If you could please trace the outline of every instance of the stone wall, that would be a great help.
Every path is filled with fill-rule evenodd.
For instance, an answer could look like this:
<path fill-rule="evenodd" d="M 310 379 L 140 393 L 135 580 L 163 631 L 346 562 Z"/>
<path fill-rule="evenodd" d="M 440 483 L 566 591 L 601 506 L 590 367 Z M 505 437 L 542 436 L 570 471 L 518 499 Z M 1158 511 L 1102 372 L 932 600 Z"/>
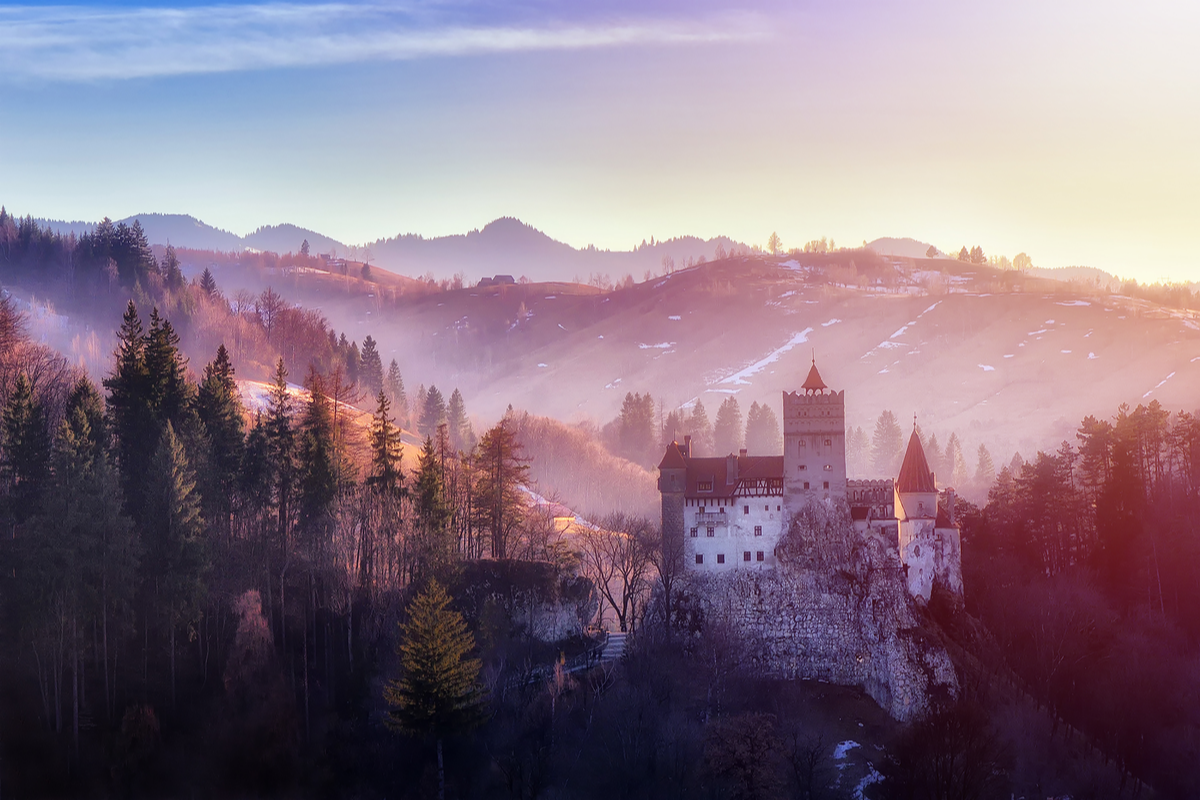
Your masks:
<path fill-rule="evenodd" d="M 739 637 L 746 667 L 759 674 L 786 679 L 814 679 L 861 687 L 897 720 L 906 721 L 921 718 L 939 692 L 954 697 L 958 685 L 950 658 L 941 644 L 920 626 L 921 614 L 909 592 L 896 550 L 876 534 L 861 535 L 848 562 L 838 568 L 812 563 L 787 563 L 774 570 L 736 572 L 717 575 L 688 575 L 691 592 L 702 600 L 708 618 L 722 622 Z"/>

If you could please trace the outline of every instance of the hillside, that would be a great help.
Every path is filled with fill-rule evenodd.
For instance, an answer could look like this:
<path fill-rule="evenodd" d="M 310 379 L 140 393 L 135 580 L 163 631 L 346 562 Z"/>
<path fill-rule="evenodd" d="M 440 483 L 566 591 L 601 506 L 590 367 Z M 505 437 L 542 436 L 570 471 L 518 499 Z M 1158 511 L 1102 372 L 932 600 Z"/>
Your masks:
<path fill-rule="evenodd" d="M 870 430 L 881 410 L 890 409 L 903 421 L 916 414 L 923 428 L 943 440 L 957 431 L 973 470 L 975 447 L 986 443 L 1000 464 L 1018 450 L 1027 456 L 1047 442 L 1071 439 L 1082 416 L 1155 399 L 1172 409 L 1192 409 L 1200 380 L 1200 325 L 1187 314 L 1118 295 L 1084 294 L 1068 285 L 945 260 L 880 260 L 872 267 L 860 250 L 854 279 L 847 263 L 745 257 L 712 262 L 610 293 L 568 284 L 534 284 L 443 292 L 393 305 L 374 299 L 326 295 L 320 309 L 340 328 L 375 335 L 386 358 L 397 357 L 408 382 L 461 387 L 474 413 L 493 420 L 509 405 L 567 421 L 612 419 L 627 392 L 649 391 L 671 408 L 702 399 L 711 419 L 723 398 L 736 395 L 744 412 L 753 400 L 779 406 L 779 393 L 799 386 L 814 355 L 828 384 L 847 391 L 848 424 Z"/>

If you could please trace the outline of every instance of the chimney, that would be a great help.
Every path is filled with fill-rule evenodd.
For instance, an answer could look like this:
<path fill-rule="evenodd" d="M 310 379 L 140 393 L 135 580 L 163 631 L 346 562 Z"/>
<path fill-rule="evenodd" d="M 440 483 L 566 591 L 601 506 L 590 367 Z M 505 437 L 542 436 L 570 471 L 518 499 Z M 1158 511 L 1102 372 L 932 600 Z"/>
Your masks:
<path fill-rule="evenodd" d="M 738 479 L 738 458 L 731 454 L 727 456 L 727 485 L 732 485 L 737 483 Z"/>
<path fill-rule="evenodd" d="M 747 449 L 742 447 L 739 451 L 739 457 L 744 459 L 747 455 Z"/>
<path fill-rule="evenodd" d="M 686 457 L 690 457 L 690 444 L 692 439 L 691 435 L 684 435 L 684 444 L 682 450 L 682 454 Z"/>

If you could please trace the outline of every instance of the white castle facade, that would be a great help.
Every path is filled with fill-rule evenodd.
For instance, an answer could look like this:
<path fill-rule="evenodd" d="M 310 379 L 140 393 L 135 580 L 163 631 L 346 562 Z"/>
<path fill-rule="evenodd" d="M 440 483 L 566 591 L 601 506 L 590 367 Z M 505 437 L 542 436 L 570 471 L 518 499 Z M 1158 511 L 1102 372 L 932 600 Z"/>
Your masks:
<path fill-rule="evenodd" d="M 927 603 L 936 582 L 957 596 L 962 594 L 960 535 L 953 518 L 953 492 L 947 509 L 939 509 L 937 489 L 915 427 L 896 480 L 847 480 L 844 392 L 828 390 L 814 363 L 800 391 L 783 393 L 784 454 L 780 456 L 748 456 L 745 450 L 717 458 L 691 457 L 690 439 L 669 445 L 659 467 L 663 536 L 683 538 L 684 568 L 697 573 L 718 573 L 742 570 L 773 570 L 779 567 L 778 546 L 796 514 L 808 504 L 848 505 L 855 533 L 881 539 L 898 555 L 910 595 Z"/>

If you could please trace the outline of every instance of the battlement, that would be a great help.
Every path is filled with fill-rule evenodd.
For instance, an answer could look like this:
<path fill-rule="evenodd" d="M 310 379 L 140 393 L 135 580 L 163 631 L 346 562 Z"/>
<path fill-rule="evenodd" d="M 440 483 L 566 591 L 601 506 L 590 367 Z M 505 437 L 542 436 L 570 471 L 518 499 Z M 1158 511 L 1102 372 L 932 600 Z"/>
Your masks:
<path fill-rule="evenodd" d="M 828 406 L 835 405 L 844 406 L 844 390 L 842 391 L 831 391 L 827 393 L 813 393 L 783 392 L 783 398 L 785 413 L 789 407 L 806 406 Z"/>

